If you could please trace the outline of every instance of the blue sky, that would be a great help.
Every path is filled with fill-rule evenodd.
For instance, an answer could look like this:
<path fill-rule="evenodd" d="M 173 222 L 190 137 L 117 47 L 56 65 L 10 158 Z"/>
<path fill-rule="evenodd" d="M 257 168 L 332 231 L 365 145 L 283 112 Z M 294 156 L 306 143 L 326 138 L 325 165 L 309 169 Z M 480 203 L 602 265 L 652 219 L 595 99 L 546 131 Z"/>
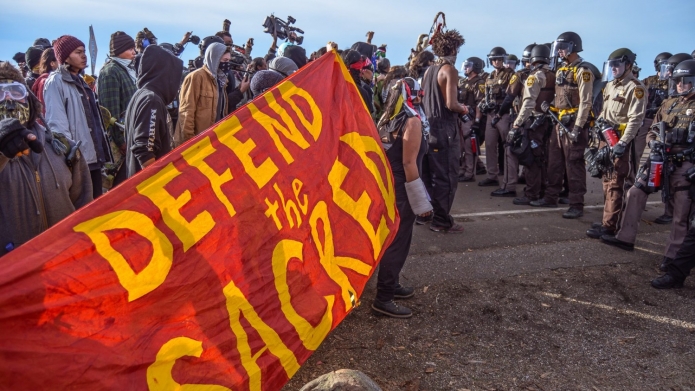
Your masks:
<path fill-rule="evenodd" d="M 562 4 L 555 1 L 465 1 L 439 0 L 417 1 L 412 0 L 382 1 L 353 0 L 340 2 L 320 0 L 211 1 L 197 0 L 98 1 L 86 0 L 36 0 L 28 2 L 4 0 L 0 17 L 0 59 L 9 60 L 17 51 L 26 51 L 36 37 L 45 37 L 52 40 L 63 34 L 75 35 L 88 44 L 90 24 L 94 26 L 99 50 L 97 68 L 103 63 L 108 53 L 110 34 L 120 29 L 133 36 L 144 27 L 148 27 L 162 42 L 178 42 L 186 30 L 191 30 L 202 38 L 221 29 L 223 19 L 228 18 L 232 23 L 231 30 L 235 43 L 242 45 L 250 36 L 255 39 L 254 56 L 261 56 L 266 53 L 271 41 L 270 36 L 263 33 L 261 25 L 268 14 L 273 13 L 284 19 L 290 14 L 297 19 L 296 25 L 306 31 L 304 46 L 310 54 L 331 39 L 343 48 L 363 39 L 368 30 L 375 31 L 373 44 L 388 44 L 387 56 L 394 65 L 404 63 L 419 34 L 428 32 L 437 11 L 445 11 L 448 27 L 458 29 L 467 40 L 458 57 L 458 66 L 468 56 L 484 57 L 493 46 L 501 46 L 519 56 L 527 44 L 553 41 L 563 31 L 575 31 L 582 36 L 584 43 L 583 57 L 600 68 L 610 52 L 621 47 L 628 47 L 638 54 L 637 61 L 643 70 L 641 78 L 654 73 L 652 62 L 655 55 L 663 51 L 689 53 L 695 49 L 695 0 L 647 1 L 587 0 Z M 182 56 L 185 61 L 198 55 L 198 48 L 189 44 Z"/>

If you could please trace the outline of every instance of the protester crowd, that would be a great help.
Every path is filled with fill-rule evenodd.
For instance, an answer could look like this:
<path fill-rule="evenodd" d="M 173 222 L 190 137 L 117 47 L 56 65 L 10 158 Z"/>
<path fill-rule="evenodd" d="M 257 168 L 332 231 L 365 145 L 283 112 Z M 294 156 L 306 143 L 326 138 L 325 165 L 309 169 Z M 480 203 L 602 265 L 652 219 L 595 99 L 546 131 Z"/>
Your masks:
<path fill-rule="evenodd" d="M 398 277 L 409 252 L 414 224 L 429 224 L 430 231 L 457 234 L 465 230 L 450 214 L 458 183 L 479 181 L 477 186 L 491 186 L 493 197 L 509 197 L 514 204 L 548 209 L 568 204 L 564 218 L 575 219 L 583 215 L 587 175 L 602 179 L 605 203 L 603 219 L 588 228 L 587 236 L 631 252 L 648 194 L 661 191 L 666 210 L 656 223 L 673 225 L 660 268 L 667 273 L 651 282 L 655 288 L 679 288 L 695 263 L 695 228 L 691 222 L 695 189 L 695 61 L 692 54 L 660 53 L 654 60 L 655 74 L 640 81 L 635 52 L 623 47 L 609 54 L 601 70 L 581 58 L 582 38 L 574 32 L 561 33 L 553 43 L 528 45 L 520 58 L 497 46 L 485 56 L 493 71 L 486 73 L 484 56 L 466 58 L 457 71 L 457 55 L 465 40 L 457 30 L 437 29 L 432 35 L 421 37 L 406 64 L 398 65 L 386 57 L 387 45 L 373 46 L 371 31 L 366 40 L 342 49 L 332 42 L 308 55 L 297 32 L 290 29 L 285 41 L 278 46 L 280 28 L 272 28 L 274 40 L 265 56 L 252 58 L 253 38 L 240 47 L 234 44 L 226 19 L 222 30 L 201 40 L 187 32 L 178 44 L 161 43 L 147 27 L 133 36 L 119 30 L 111 35 L 108 60 L 94 77 L 87 74 L 86 44 L 77 37 L 65 35 L 52 40 L 40 38 L 13 59 L 17 63 L 0 62 L 0 218 L 0 256 L 6 254 L 172 151 L 330 50 L 338 51 L 375 122 L 392 168 L 401 223 L 397 236 L 382 258 L 373 310 L 392 317 L 410 317 L 411 311 L 393 300 L 413 297 L 414 289 L 400 285 Z M 199 47 L 199 56 L 185 65 L 179 57 L 190 42 Z M 647 146 L 650 152 L 645 164 L 639 165 Z M 517 184 L 525 184 L 523 194 L 517 194 Z M 479 159 L 484 145 L 485 161 Z"/>

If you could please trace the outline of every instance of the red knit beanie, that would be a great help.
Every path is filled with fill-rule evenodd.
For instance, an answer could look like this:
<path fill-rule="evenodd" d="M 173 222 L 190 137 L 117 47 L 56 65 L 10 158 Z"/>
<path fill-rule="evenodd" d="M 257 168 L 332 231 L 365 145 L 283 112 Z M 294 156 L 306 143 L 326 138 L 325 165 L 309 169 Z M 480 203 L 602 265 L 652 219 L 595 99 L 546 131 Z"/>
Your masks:
<path fill-rule="evenodd" d="M 85 44 L 74 36 L 67 35 L 63 35 L 55 41 L 53 46 L 55 55 L 57 60 L 59 64 L 64 64 L 67 59 L 71 53 L 81 46 L 85 47 Z"/>

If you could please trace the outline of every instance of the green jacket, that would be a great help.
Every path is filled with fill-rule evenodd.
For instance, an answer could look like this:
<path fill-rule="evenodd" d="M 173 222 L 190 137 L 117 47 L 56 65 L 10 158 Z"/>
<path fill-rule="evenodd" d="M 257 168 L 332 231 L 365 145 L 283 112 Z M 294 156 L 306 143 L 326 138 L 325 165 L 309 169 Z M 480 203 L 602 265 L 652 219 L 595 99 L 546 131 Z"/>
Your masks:
<path fill-rule="evenodd" d="M 137 89 L 135 84 L 125 68 L 116 61 L 110 61 L 101 69 L 98 80 L 98 92 L 100 105 L 109 110 L 113 118 L 120 119 L 125 112 L 132 97 Z M 123 132 L 115 126 L 108 126 L 107 131 L 108 135 L 119 148 L 125 144 Z"/>

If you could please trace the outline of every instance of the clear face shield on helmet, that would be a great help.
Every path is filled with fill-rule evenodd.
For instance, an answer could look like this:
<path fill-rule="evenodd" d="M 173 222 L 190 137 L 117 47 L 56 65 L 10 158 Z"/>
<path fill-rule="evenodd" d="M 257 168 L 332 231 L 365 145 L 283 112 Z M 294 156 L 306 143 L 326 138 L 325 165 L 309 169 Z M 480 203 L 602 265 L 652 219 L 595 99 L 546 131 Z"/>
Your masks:
<path fill-rule="evenodd" d="M 492 66 L 496 68 L 503 68 L 508 56 L 506 55 L 501 55 L 497 56 L 488 56 L 487 60 L 488 62 L 488 66 Z M 501 64 L 499 64 L 496 67 L 494 61 L 501 61 Z"/>
<path fill-rule="evenodd" d="M 602 74 L 602 81 L 607 82 L 622 78 L 625 74 L 627 64 L 624 60 L 620 59 L 612 59 L 614 60 L 609 60 L 604 63 Z"/>
<path fill-rule="evenodd" d="M 663 62 L 660 64 L 659 71 L 659 80 L 669 80 L 675 67 L 675 65 L 674 64 L 670 64 L 667 62 Z"/>
<path fill-rule="evenodd" d="M 684 96 L 688 95 L 694 91 L 695 81 L 695 76 L 686 76 L 682 77 L 676 77 L 669 79 L 669 96 L 671 97 Z"/>
<path fill-rule="evenodd" d="M 470 73 L 474 71 L 475 65 L 473 62 L 469 61 L 464 61 L 462 65 L 461 70 L 464 74 L 464 75 L 468 77 Z"/>
<path fill-rule="evenodd" d="M 507 68 L 515 70 L 517 67 L 517 61 L 515 60 L 506 59 L 503 64 L 504 68 Z"/>
<path fill-rule="evenodd" d="M 573 52 L 574 46 L 572 42 L 554 41 L 551 47 L 551 56 L 549 64 L 550 69 L 555 70 L 562 61 L 560 60 L 565 60 L 568 55 Z"/>

